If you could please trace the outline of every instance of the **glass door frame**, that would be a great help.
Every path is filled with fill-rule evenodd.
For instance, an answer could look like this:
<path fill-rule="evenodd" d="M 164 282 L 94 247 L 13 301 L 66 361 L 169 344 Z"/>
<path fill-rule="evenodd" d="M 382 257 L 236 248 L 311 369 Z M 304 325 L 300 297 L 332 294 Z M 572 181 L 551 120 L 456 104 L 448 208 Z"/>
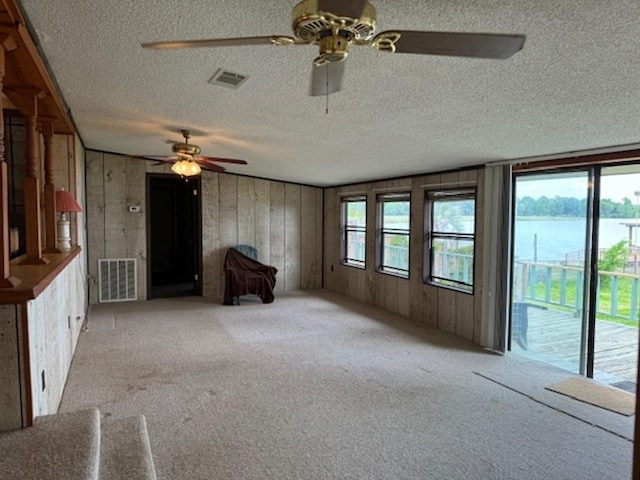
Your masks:
<path fill-rule="evenodd" d="M 588 216 L 590 219 L 591 236 L 589 258 L 590 263 L 589 270 L 589 277 L 585 276 L 585 282 L 588 282 L 588 291 L 588 298 L 587 309 L 586 341 L 581 342 L 582 348 L 586 348 L 586 352 L 581 352 L 581 356 L 582 364 L 580 370 L 581 375 L 585 374 L 584 369 L 586 366 L 586 377 L 593 378 L 594 374 L 595 352 L 596 321 L 597 317 L 598 285 L 599 280 L 598 267 L 599 236 L 600 214 L 601 179 L 601 166 L 592 166 L 590 169 L 590 180 L 591 186 L 587 204 Z M 585 333 L 583 329 L 583 338 Z"/>
<path fill-rule="evenodd" d="M 537 175 L 551 175 L 574 172 L 586 172 L 588 180 L 584 246 L 585 252 L 582 305 L 580 349 L 579 353 L 578 374 L 593 378 L 594 360 L 596 313 L 598 281 L 598 241 L 601 168 L 598 164 L 580 167 L 571 167 L 516 173 L 512 173 L 512 182 L 511 209 L 513 213 L 510 227 L 511 259 L 510 257 L 511 271 L 509 281 L 509 291 L 514 292 L 515 269 L 514 267 L 515 257 L 516 209 L 516 183 L 518 178 Z M 508 300 L 509 323 L 507 343 L 508 350 L 512 351 L 513 307 L 513 295 L 509 295 Z"/>

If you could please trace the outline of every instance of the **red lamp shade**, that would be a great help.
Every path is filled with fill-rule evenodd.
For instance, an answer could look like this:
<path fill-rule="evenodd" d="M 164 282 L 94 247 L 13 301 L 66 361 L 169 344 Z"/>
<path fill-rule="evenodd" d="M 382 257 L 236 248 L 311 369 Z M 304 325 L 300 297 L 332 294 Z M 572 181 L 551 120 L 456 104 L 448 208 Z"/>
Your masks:
<path fill-rule="evenodd" d="M 70 193 L 70 192 L 63 190 L 56 191 L 56 212 L 83 212 L 81 207 Z"/>

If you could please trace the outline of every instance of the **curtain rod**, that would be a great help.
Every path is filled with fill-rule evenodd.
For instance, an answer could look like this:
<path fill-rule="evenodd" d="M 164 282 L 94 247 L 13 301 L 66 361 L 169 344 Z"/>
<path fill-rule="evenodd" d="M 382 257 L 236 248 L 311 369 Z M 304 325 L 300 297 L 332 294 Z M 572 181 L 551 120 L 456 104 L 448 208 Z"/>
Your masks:
<path fill-rule="evenodd" d="M 444 188 L 453 187 L 460 187 L 460 188 L 477 186 L 478 184 L 477 180 L 464 180 L 462 181 L 448 182 L 444 182 L 428 183 L 420 185 L 420 189 Z"/>
<path fill-rule="evenodd" d="M 632 143 L 622 145 L 583 150 L 570 151 L 553 154 L 528 157 L 523 157 L 509 160 L 505 160 L 487 163 L 486 166 L 496 166 L 513 165 L 552 160 L 571 159 L 576 159 L 582 157 L 586 157 L 609 154 L 613 155 L 618 153 L 622 154 L 631 151 L 637 154 L 637 150 L 640 149 L 640 143 Z M 624 158 L 619 159 L 624 161 Z"/>

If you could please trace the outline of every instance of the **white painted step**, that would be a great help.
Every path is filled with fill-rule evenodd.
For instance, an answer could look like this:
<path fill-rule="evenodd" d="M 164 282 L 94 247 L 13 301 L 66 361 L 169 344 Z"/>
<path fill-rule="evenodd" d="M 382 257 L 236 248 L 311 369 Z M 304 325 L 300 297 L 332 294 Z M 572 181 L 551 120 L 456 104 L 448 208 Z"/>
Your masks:
<path fill-rule="evenodd" d="M 103 421 L 102 426 L 100 465 L 100 480 L 156 480 L 156 474 L 150 446 L 145 416 L 140 415 L 121 419 L 110 419 Z"/>
<path fill-rule="evenodd" d="M 0 477 L 13 480 L 98 480 L 100 449 L 100 416 L 97 409 L 79 411 L 47 416 L 37 418 L 31 428 L 0 434 Z"/>

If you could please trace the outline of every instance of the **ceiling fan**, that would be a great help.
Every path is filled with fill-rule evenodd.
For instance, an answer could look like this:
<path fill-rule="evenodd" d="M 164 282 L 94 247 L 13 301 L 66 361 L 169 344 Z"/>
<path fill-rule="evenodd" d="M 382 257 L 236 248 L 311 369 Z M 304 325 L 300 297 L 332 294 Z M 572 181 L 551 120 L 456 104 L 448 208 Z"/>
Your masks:
<path fill-rule="evenodd" d="M 347 57 L 349 45 L 368 46 L 384 52 L 501 59 L 509 58 L 524 47 L 524 35 L 505 34 L 394 30 L 384 31 L 376 35 L 376 11 L 373 5 L 366 0 L 303 0 L 293 7 L 292 14 L 292 26 L 294 37 L 280 35 L 177 41 L 164 41 L 143 43 L 142 47 L 152 49 L 175 49 L 201 47 L 216 47 L 254 45 L 318 45 L 320 54 L 313 62 L 310 96 L 328 95 L 340 91 L 344 74 L 344 61 Z"/>
<path fill-rule="evenodd" d="M 154 159 L 160 162 L 173 163 L 171 168 L 175 173 L 186 177 L 200 174 L 202 169 L 215 172 L 226 172 L 225 168 L 217 164 L 218 162 L 244 165 L 248 164 L 245 160 L 241 160 L 224 158 L 203 156 L 200 155 L 201 150 L 199 146 L 189 143 L 189 139 L 192 133 L 188 130 L 181 130 L 185 142 L 169 141 L 172 145 L 172 150 L 175 155 L 169 156 L 141 155 L 135 155 L 134 158 L 150 159 Z"/>

